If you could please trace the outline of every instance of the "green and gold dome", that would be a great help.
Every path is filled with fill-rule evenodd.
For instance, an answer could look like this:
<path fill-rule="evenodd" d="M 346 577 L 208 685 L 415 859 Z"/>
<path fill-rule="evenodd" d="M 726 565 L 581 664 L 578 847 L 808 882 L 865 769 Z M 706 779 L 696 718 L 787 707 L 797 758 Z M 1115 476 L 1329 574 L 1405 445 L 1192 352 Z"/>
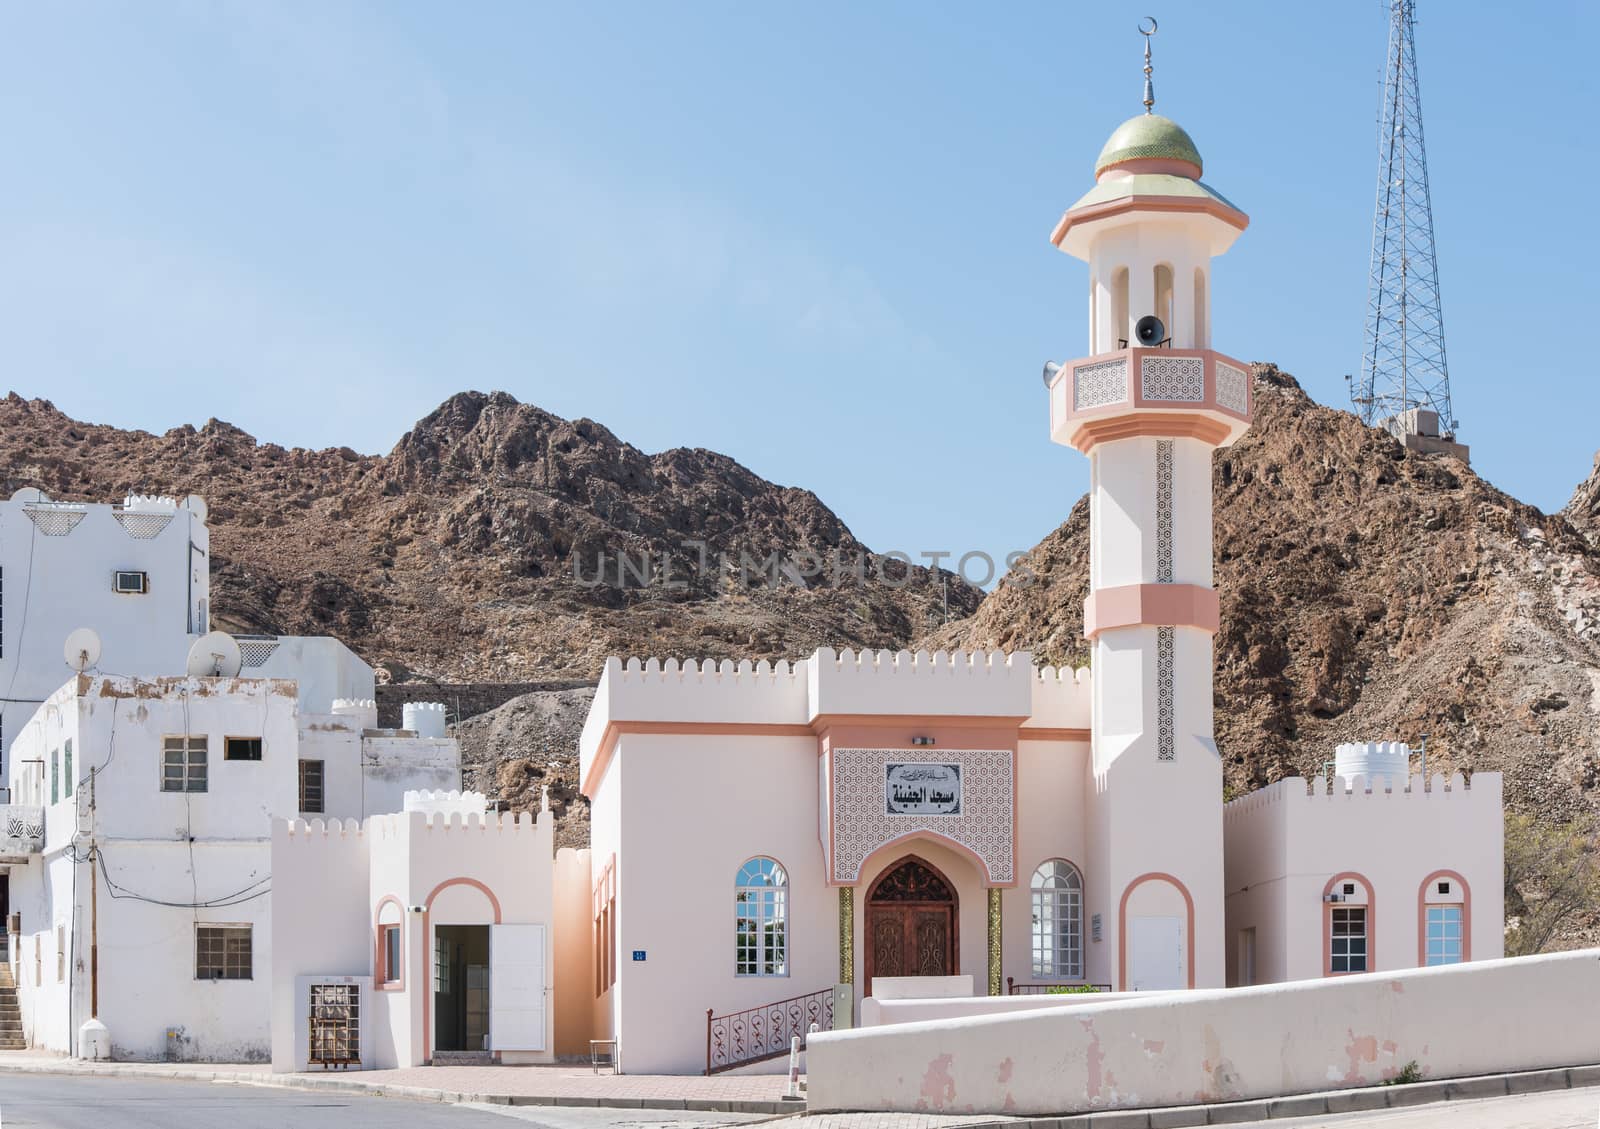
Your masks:
<path fill-rule="evenodd" d="M 1095 173 L 1097 177 L 1109 169 L 1131 161 L 1149 159 L 1178 161 L 1194 166 L 1196 179 L 1204 172 L 1201 156 L 1190 135 L 1174 121 L 1161 115 L 1146 113 L 1128 119 L 1111 134 L 1096 160 Z"/>

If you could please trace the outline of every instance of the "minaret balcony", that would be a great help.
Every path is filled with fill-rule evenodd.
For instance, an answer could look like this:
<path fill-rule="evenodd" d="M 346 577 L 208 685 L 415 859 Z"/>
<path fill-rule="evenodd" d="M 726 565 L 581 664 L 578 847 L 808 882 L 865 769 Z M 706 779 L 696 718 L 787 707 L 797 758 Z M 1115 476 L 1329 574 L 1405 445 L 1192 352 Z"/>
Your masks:
<path fill-rule="evenodd" d="M 1145 435 L 1176 438 L 1197 438 L 1216 446 L 1228 446 L 1249 428 L 1253 410 L 1252 379 L 1248 365 L 1212 350 L 1130 347 L 1064 363 L 1049 386 L 1052 440 L 1087 453 L 1096 443 Z"/>

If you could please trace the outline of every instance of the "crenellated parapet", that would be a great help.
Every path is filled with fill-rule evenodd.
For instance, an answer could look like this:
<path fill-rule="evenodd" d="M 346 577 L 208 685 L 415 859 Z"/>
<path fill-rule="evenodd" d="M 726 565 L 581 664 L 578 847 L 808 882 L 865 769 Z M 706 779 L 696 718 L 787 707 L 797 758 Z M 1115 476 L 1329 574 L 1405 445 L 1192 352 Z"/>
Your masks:
<path fill-rule="evenodd" d="M 1371 810 L 1380 806 L 1387 810 L 1411 810 L 1423 805 L 1491 805 L 1497 813 L 1502 802 L 1503 778 L 1499 772 L 1477 772 L 1470 779 L 1458 772 L 1452 775 L 1434 774 L 1426 783 L 1420 774 L 1412 774 L 1401 787 L 1391 786 L 1389 775 L 1337 777 L 1331 782 L 1321 775 L 1309 779 L 1292 776 L 1226 803 L 1223 818 L 1230 823 L 1258 818 L 1265 812 L 1281 812 L 1291 820 L 1326 811 Z"/>
<path fill-rule="evenodd" d="M 1037 670 L 1032 687 L 1030 717 L 1021 730 L 1025 733 L 1030 729 L 1071 730 L 1088 730 L 1091 724 L 1093 684 L 1089 668 L 1058 668 L 1048 665 Z"/>
<path fill-rule="evenodd" d="M 961 716 L 1023 719 L 1032 711 L 1032 686 L 1035 676 L 1030 652 L 980 651 L 841 651 L 820 648 L 809 662 L 810 718 L 861 715 Z"/>

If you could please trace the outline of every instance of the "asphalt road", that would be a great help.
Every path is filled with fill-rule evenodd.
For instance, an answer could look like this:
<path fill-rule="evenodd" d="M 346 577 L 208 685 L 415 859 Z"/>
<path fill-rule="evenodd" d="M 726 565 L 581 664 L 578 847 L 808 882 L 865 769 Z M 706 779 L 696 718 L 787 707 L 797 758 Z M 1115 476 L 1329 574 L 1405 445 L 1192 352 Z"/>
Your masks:
<path fill-rule="evenodd" d="M 549 1129 L 619 1129 L 624 1126 L 679 1129 L 753 1119 L 749 1116 L 557 1107 L 546 1109 L 518 1106 L 514 1114 L 405 1099 L 294 1090 L 275 1087 L 169 1080 L 0 1073 L 0 1129 L 324 1129 L 365 1129 L 369 1127 L 434 1129 L 516 1129 L 520 1125 L 542 1125 Z"/>

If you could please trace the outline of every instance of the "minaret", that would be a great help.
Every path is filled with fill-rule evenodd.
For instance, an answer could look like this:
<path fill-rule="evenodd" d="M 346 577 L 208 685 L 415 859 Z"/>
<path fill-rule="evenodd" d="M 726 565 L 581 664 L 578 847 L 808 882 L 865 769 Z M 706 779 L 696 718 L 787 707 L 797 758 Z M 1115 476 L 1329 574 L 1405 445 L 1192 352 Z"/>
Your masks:
<path fill-rule="evenodd" d="M 1192 140 L 1178 124 L 1154 113 L 1147 21 L 1144 112 L 1115 129 L 1095 164 L 1096 185 L 1067 211 L 1050 237 L 1058 248 L 1089 263 L 1089 357 L 1047 368 L 1053 440 L 1084 452 L 1091 464 L 1091 573 L 1084 632 L 1093 643 L 1092 800 L 1097 828 L 1086 892 L 1102 926 L 1096 963 L 1119 989 L 1223 985 L 1222 770 L 1213 737 L 1213 638 L 1220 611 L 1212 570 L 1212 452 L 1246 432 L 1251 418 L 1251 381 L 1247 366 L 1210 349 L 1210 261 L 1227 250 L 1248 223 L 1246 215 L 1200 180 L 1203 161 Z"/>

